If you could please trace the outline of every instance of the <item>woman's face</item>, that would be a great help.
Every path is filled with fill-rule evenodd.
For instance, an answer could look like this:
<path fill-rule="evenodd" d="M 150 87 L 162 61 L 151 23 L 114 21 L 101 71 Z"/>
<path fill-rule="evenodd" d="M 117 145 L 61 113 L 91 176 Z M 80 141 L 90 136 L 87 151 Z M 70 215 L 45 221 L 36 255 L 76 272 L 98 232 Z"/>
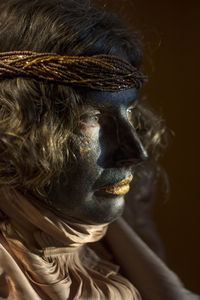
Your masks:
<path fill-rule="evenodd" d="M 138 91 L 134 88 L 128 90 L 117 92 L 102 92 L 92 91 L 88 92 L 85 101 L 79 108 L 78 124 L 76 129 L 72 136 L 72 139 L 77 159 L 74 163 L 70 170 L 67 169 L 60 181 L 60 183 L 53 187 L 49 195 L 49 199 L 53 202 L 53 206 L 67 215 L 71 216 L 86 222 L 95 223 L 105 223 L 110 222 L 117 218 L 122 213 L 124 206 L 124 195 L 129 191 L 129 184 L 132 179 L 132 173 L 137 164 L 146 158 L 147 154 L 141 143 L 130 120 L 132 112 L 137 104 L 138 98 Z"/>

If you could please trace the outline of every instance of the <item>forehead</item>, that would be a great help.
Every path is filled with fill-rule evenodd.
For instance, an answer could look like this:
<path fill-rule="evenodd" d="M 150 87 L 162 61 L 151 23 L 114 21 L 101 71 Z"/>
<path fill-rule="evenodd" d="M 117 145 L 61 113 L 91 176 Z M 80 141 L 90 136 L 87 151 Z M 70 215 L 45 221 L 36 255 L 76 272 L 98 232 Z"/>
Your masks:
<path fill-rule="evenodd" d="M 138 90 L 136 88 L 132 88 L 132 89 L 125 90 L 117 92 L 108 92 L 94 91 L 90 91 L 87 93 L 83 104 L 87 104 L 88 105 L 101 107 L 102 106 L 112 107 L 115 106 L 129 106 L 139 98 Z"/>

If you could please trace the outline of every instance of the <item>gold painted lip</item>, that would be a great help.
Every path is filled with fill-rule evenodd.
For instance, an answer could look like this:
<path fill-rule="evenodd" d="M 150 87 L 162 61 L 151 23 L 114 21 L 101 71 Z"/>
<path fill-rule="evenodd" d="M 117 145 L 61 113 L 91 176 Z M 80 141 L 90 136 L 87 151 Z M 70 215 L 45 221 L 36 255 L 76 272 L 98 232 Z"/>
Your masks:
<path fill-rule="evenodd" d="M 133 180 L 133 176 L 130 177 L 125 179 L 124 179 L 116 184 L 112 186 L 108 186 L 100 189 L 100 191 L 110 194 L 117 195 L 124 195 L 129 192 L 130 187 L 129 185 L 132 180 Z"/>

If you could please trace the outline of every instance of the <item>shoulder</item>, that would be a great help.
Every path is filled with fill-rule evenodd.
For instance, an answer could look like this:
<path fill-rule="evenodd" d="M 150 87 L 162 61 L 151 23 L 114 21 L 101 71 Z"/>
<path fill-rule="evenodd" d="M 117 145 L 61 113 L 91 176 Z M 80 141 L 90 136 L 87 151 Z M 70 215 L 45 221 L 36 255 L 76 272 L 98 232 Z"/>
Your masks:
<path fill-rule="evenodd" d="M 6 273 L 8 274 L 13 272 L 13 268 L 14 268 L 16 264 L 15 260 L 12 256 L 12 255 L 9 250 L 9 246 L 6 243 L 4 239 L 3 240 L 1 233 L 0 235 L 0 275 L 4 273 Z"/>
<path fill-rule="evenodd" d="M 2 244 L 0 240 L 0 275 L 2 274 L 2 270 L 1 269 L 2 269 L 7 255 L 6 252 L 7 252 L 3 245 Z"/>
<path fill-rule="evenodd" d="M 185 298 L 189 300 L 200 300 L 200 295 L 195 294 L 188 290 L 184 288 L 183 290 L 185 294 Z"/>
<path fill-rule="evenodd" d="M 7 272 L 5 267 L 5 263 L 7 260 L 7 256 L 6 252 L 7 252 L 4 247 L 0 241 L 0 299 L 6 299 L 9 293 L 8 290 L 8 282 L 6 276 L 7 276 Z"/>

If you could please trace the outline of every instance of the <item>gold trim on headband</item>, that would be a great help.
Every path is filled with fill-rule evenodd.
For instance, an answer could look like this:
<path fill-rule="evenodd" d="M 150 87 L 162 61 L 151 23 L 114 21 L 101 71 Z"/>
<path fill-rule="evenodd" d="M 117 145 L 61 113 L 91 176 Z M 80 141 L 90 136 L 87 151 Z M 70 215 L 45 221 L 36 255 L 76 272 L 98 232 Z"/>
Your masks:
<path fill-rule="evenodd" d="M 28 51 L 17 51 L 13 52 L 8 52 L 0 53 L 0 80 L 17 77 L 26 77 L 73 85 L 75 86 L 86 87 L 96 90 L 113 92 L 133 88 L 140 88 L 147 79 L 144 75 L 133 66 L 126 61 L 115 56 L 107 55 L 95 55 L 90 57 L 80 56 L 63 56 L 52 53 L 39 53 Z"/>

